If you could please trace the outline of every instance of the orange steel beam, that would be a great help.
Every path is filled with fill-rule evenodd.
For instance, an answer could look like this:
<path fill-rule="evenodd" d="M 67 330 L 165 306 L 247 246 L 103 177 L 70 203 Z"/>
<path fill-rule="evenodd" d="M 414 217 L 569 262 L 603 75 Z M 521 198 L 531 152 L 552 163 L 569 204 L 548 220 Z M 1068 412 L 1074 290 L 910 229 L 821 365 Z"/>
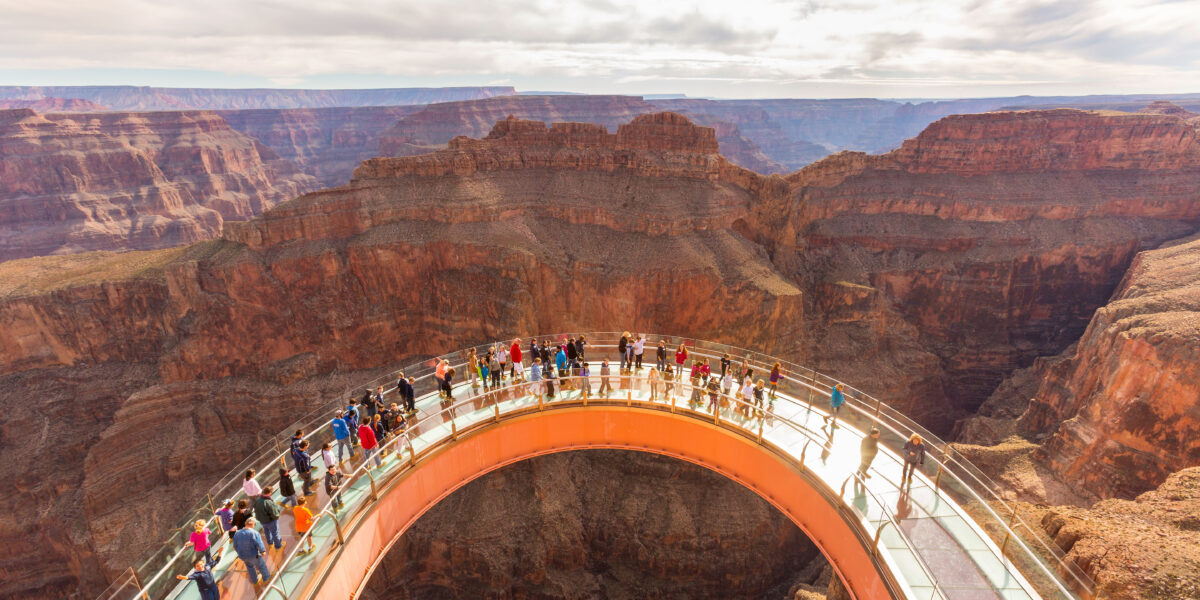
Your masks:
<path fill-rule="evenodd" d="M 735 481 L 767 500 L 801 529 L 821 551 L 854 599 L 877 600 L 902 597 L 897 582 L 872 552 L 870 536 L 859 525 L 856 517 L 831 503 L 838 494 L 800 470 L 782 454 L 726 429 L 685 416 L 635 407 L 594 407 L 536 412 L 464 432 L 458 441 L 419 459 L 418 466 L 386 487 L 375 507 L 354 523 L 345 543 L 317 582 L 310 582 L 311 597 L 321 600 L 342 600 L 359 596 L 376 567 L 399 537 L 429 508 L 475 478 L 507 465 L 536 456 L 579 449 L 624 449 L 665 455 L 706 467 Z"/>

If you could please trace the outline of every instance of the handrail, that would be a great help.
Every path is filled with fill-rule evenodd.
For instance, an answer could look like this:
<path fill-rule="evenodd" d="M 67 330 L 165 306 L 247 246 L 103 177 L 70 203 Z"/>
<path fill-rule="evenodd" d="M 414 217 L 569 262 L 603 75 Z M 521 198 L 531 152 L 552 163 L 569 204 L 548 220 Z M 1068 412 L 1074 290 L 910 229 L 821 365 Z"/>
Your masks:
<path fill-rule="evenodd" d="M 488 399 L 501 395 L 510 395 L 517 388 L 527 389 L 535 382 L 526 382 L 465 397 L 434 413 L 430 413 L 414 423 L 402 435 L 394 436 L 379 448 L 382 449 L 405 442 L 411 447 L 409 432 L 427 422 L 441 423 L 448 415 L 453 424 L 456 410 L 483 402 L 486 407 Z M 747 420 L 762 423 L 769 419 L 785 425 L 807 438 L 808 442 L 822 442 L 823 438 L 807 427 L 775 413 L 771 410 L 718 391 L 717 395 L 733 406 L 743 406 L 749 415 L 761 412 L 761 416 L 749 416 Z M 937 595 L 946 598 L 941 585 L 921 555 L 917 552 L 911 540 L 895 520 L 895 515 L 887 511 L 886 506 L 870 489 L 863 486 L 862 491 L 869 495 L 881 512 L 894 527 L 906 546 L 911 551 L 923 573 L 932 584 Z M 275 569 L 274 573 L 259 596 L 259 600 L 265 600 L 274 586 L 316 528 L 316 521 L 301 538 L 288 556 Z M 365 458 L 352 472 L 345 474 L 342 490 L 365 475 L 370 476 L 372 461 Z M 538 410 L 573 407 L 581 400 L 572 399 L 549 402 L 539 406 Z M 683 413 L 708 422 L 709 410 L 697 408 L 682 407 Z M 620 399 L 588 397 L 593 406 L 609 406 L 622 403 Z M 625 381 L 652 383 L 646 376 L 628 374 L 615 376 Z M 560 383 L 565 380 L 577 382 L 584 379 L 593 380 L 599 375 L 592 375 L 586 378 L 581 376 L 553 377 L 555 381 Z M 351 518 L 360 514 L 379 499 L 373 498 L 360 503 Z M 724 424 L 731 425 L 748 437 L 754 438 L 753 431 L 727 419 Z M 384 484 L 394 480 L 413 467 L 405 465 L 390 474 Z M 321 515 L 329 514 L 335 500 L 331 497 L 320 511 Z M 659 407 L 658 401 L 638 400 L 636 405 Z M 427 451 L 447 443 L 454 443 L 455 439 L 444 437 Z M 491 420 L 485 420 L 476 425 L 486 427 L 496 423 Z M 712 417 L 719 420 L 722 407 L 718 406 Z M 845 483 L 837 495 L 844 503 Z M 878 536 L 874 536 L 874 552 L 878 553 Z M 665 381 L 658 379 L 658 386 L 665 386 Z M 855 509 L 852 505 L 843 504 L 844 508 Z M 692 386 L 681 382 L 677 385 L 682 389 L 684 385 Z M 856 472 L 849 477 L 858 480 Z M 807 469 L 801 462 L 800 469 Z M 287 595 L 279 591 L 283 598 Z"/>
<path fill-rule="evenodd" d="M 360 390 L 385 386 L 384 398 L 395 392 L 395 385 L 390 385 L 401 372 L 414 377 L 418 388 L 429 388 L 416 394 L 422 398 L 431 392 L 435 361 L 443 358 L 459 369 L 465 364 L 468 348 L 435 357 L 424 358 L 398 369 L 392 369 L 363 385 L 347 387 L 342 395 L 310 411 L 293 425 L 272 437 L 210 489 L 209 497 L 215 500 L 227 494 L 235 500 L 241 496 L 240 476 L 248 465 L 261 469 L 284 458 L 288 453 L 280 447 L 280 439 L 290 439 L 294 429 L 304 429 L 306 439 L 326 434 L 332 414 Z M 1079 566 L 1064 558 L 1060 548 L 1057 553 L 1018 515 L 1009 524 L 992 509 L 991 502 L 998 502 L 1006 508 L 1010 505 L 995 490 L 996 484 L 964 458 L 943 461 L 931 454 L 931 458 L 939 465 L 981 505 L 1005 535 L 1016 539 L 1016 548 L 1029 558 L 1066 594 L 1070 595 L 1041 555 L 1033 551 L 1016 529 L 1023 528 L 1089 596 L 1095 586 Z M 765 375 L 773 361 L 783 364 L 788 382 L 795 382 L 809 391 L 807 408 L 812 409 L 812 392 L 828 397 L 827 389 L 841 382 L 814 370 L 747 349 L 693 338 L 645 334 L 646 339 L 669 341 L 667 362 L 674 364 L 673 347 L 685 341 L 692 357 L 720 358 L 715 352 L 729 353 L 732 359 L 743 361 Z M 847 406 L 878 427 L 905 438 L 911 433 L 919 433 L 935 448 L 940 446 L 947 455 L 953 451 L 944 441 L 873 396 L 847 385 Z M 563 341 L 569 336 L 586 335 L 590 341 L 588 345 L 589 362 L 597 362 L 593 352 L 613 349 L 619 332 L 583 332 L 533 336 L 524 339 Z M 184 553 L 181 543 L 168 538 L 166 546 L 151 553 L 134 574 L 155 566 L 149 563 L 166 551 L 173 556 L 141 586 L 142 593 L 150 590 Z M 186 520 L 171 532 L 187 531 L 186 525 L 205 509 L 203 505 L 190 509 Z M 487 348 L 502 344 L 506 348 L 513 343 L 511 339 L 473 346 L 481 355 Z M 645 349 L 648 365 L 653 365 L 656 348 L 648 343 Z M 984 488 L 986 494 L 994 499 L 990 502 L 981 496 L 978 487 Z M 686 385 L 681 374 L 675 385 Z M 169 545 L 177 545 L 178 551 L 169 553 Z M 462 385 L 475 378 L 469 376 L 463 379 Z M 522 350 L 528 352 L 528 343 L 522 343 Z M 205 521 L 214 522 L 216 517 L 210 517 Z M 974 486 L 962 477 L 975 481 Z"/>

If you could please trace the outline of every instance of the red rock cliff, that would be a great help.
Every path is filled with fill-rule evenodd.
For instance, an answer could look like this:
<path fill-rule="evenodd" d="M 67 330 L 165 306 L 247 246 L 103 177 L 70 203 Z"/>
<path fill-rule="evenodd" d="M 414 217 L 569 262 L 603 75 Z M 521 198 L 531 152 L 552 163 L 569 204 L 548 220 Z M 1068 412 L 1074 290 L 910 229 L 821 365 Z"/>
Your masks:
<path fill-rule="evenodd" d="M 70 538 L 75 545 L 33 543 L 0 558 L 4 569 L 56 564 L 71 567 L 49 569 L 0 592 L 51 595 L 124 568 L 144 549 L 136 540 L 153 539 L 204 483 L 238 462 L 256 435 L 331 390 L 331 373 L 351 378 L 400 360 L 514 334 L 567 330 L 627 328 L 684 332 L 782 352 L 803 319 L 803 294 L 775 270 L 763 250 L 730 227 L 767 190 L 786 191 L 782 178 L 762 178 L 720 159 L 712 130 L 691 125 L 676 115 L 648 115 L 611 134 L 589 125 L 546 126 L 516 121 L 502 123 L 488 140 L 462 140 L 432 157 L 373 159 L 348 186 L 310 194 L 276 207 L 243 228 L 230 224 L 228 239 L 151 252 L 46 257 L 0 263 L 0 368 L 5 388 L 23 390 L 4 399 L 13 426 L 4 435 L 22 457 L 2 463 L 0 475 L 22 483 L 12 501 L 20 508 L 0 517 L 0 540 L 27 540 L 37 507 L 50 506 L 58 527 L 40 527 L 37 540 Z M 77 397 L 97 397 L 93 418 L 70 433 L 81 448 L 47 472 L 54 449 L 35 441 Z M 155 507 L 140 520 L 128 519 L 133 505 Z M 238 406 L 260 402 L 263 410 L 239 411 Z"/>
<path fill-rule="evenodd" d="M 231 129 L 225 121 L 213 113 L 66 113 L 39 115 L 30 110 L 0 111 L 0 231 L 0 259 L 99 249 L 158 248 L 215 237 L 225 220 L 247 219 L 274 204 L 315 187 L 315 182 L 257 141 Z"/>
<path fill-rule="evenodd" d="M 217 111 L 235 129 L 262 142 L 284 159 L 292 162 L 303 172 L 316 178 L 322 186 L 331 187 L 346 183 L 359 163 L 378 154 L 380 135 L 402 117 L 422 109 L 422 106 L 371 106 L 298 109 L 277 109 Z"/>
<path fill-rule="evenodd" d="M 1075 488 L 1098 498 L 1130 498 L 1163 482 L 1168 475 L 1185 467 L 1200 466 L 1200 416 L 1197 412 L 1200 382 L 1200 240 L 1173 243 L 1138 255 L 1111 302 L 1096 311 L 1077 347 L 1062 366 L 1048 373 L 1018 425 L 1027 430 L 1053 432 L 1036 455 L 1052 470 Z"/>
<path fill-rule="evenodd" d="M 0 478 L 22 482 L 11 514 L 0 515 L 0 540 L 24 539 L 40 505 L 91 545 L 82 549 L 38 543 L 8 557 L 1 566 L 74 564 L 55 586 L 127 567 L 138 538 L 153 538 L 166 518 L 130 523 L 131 507 L 154 501 L 164 516 L 191 500 L 184 484 L 221 474 L 251 442 L 252 430 L 304 405 L 332 374 L 353 377 L 410 356 L 533 331 L 615 329 L 671 331 L 762 348 L 839 374 L 936 426 L 982 401 L 1006 373 L 1074 342 L 1139 248 L 1195 230 L 1197 186 L 1184 120 L 1163 121 L 1178 134 L 1114 126 L 1105 115 L 1070 113 L 1076 127 L 1146 134 L 1183 158 L 1154 155 L 1152 142 L 1122 139 L 1114 144 L 1143 149 L 1144 164 L 1125 157 L 1064 163 L 1059 170 L 998 171 L 988 152 L 972 151 L 950 170 L 940 150 L 881 156 L 841 155 L 785 178 L 760 176 L 717 156 L 715 132 L 673 114 L 642 115 L 614 132 L 595 125 L 504 120 L 484 139 L 460 138 L 430 156 L 368 159 L 347 186 L 303 195 L 245 223 L 226 223 L 224 240 L 151 253 L 45 258 L 0 264 L 0 384 L 17 391 L 4 400 L 18 426 L 4 428 L 6 446 L 29 454 L 0 462 Z M 40 433 L 55 428 L 77 394 L 99 398 L 89 420 L 72 433 L 80 447 L 53 477 L 39 470 L 57 450 Z M 1031 127 L 1023 152 L 1033 155 L 1056 130 L 1020 114 L 981 117 L 998 139 L 1018 139 L 1012 128 Z M 263 409 L 250 416 L 236 407 L 253 396 Z M 972 146 L 974 126 L 960 124 L 961 143 Z M 1096 134 L 1078 137 L 1084 146 L 1109 143 Z M 143 437 L 155 440 L 149 452 L 127 443 Z M 39 525 L 40 539 L 54 539 L 51 525 Z M 46 415 L 28 408 L 40 402 L 55 408 Z M 1097 148 L 1080 156 L 1118 156 Z M 967 166 L 978 159 L 981 174 L 968 174 Z"/>
<path fill-rule="evenodd" d="M 1058 110 L 957 116 L 943 119 L 893 153 L 877 156 L 846 152 L 815 163 L 788 177 L 794 192 L 789 202 L 759 204 L 752 227 L 772 250 L 774 260 L 807 290 L 829 289 L 830 294 L 810 294 L 831 317 L 808 328 L 814 363 L 889 395 L 918 415 L 936 420 L 954 412 L 971 412 L 1012 369 L 1029 365 L 1035 357 L 1058 353 L 1081 335 L 1094 310 L 1110 297 L 1135 252 L 1193 231 L 1200 218 L 1200 159 L 1194 126 L 1178 118 L 1158 115 L 1120 115 Z M 871 384 L 882 363 L 886 376 Z"/>
<path fill-rule="evenodd" d="M 427 153 L 440 149 L 453 138 L 461 136 L 480 138 L 486 135 L 496 122 L 511 116 L 521 119 L 548 122 L 575 122 L 601 125 L 611 132 L 639 115 L 660 112 L 661 108 L 638 97 L 594 95 L 566 95 L 562 96 L 510 96 L 470 101 L 433 104 L 416 113 L 404 117 L 380 136 L 379 153 L 385 156 L 407 156 Z M 742 135 L 735 123 L 706 114 L 688 115 L 700 125 L 713 127 L 716 131 L 721 153 L 733 163 L 760 173 L 782 172 L 783 168 L 764 155 L 755 143 Z"/>

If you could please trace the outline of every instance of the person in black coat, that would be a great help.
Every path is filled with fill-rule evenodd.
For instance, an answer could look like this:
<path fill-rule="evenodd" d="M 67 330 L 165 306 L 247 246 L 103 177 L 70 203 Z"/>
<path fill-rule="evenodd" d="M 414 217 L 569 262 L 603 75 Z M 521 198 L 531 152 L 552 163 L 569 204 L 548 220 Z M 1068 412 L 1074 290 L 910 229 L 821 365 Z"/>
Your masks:
<path fill-rule="evenodd" d="M 279 468 L 279 488 L 281 496 L 283 497 L 282 504 L 293 506 L 297 505 L 297 496 L 293 480 L 287 468 Z"/>

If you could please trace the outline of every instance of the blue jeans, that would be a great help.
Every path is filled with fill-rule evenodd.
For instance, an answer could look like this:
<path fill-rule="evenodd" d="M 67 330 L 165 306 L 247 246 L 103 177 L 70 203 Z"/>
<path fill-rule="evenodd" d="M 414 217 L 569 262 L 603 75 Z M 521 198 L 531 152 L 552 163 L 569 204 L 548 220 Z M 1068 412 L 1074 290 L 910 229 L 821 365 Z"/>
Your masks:
<path fill-rule="evenodd" d="M 283 498 L 280 504 L 283 505 L 295 507 L 298 503 L 297 502 L 297 495 L 288 496 Z"/>
<path fill-rule="evenodd" d="M 267 522 L 262 523 L 264 533 L 265 543 L 267 546 L 274 545 L 277 550 L 282 547 L 282 542 L 278 528 L 279 524 L 278 520 Z"/>
<path fill-rule="evenodd" d="M 348 438 L 337 439 L 338 451 L 338 459 L 339 463 L 343 461 L 343 448 L 349 456 L 353 458 L 354 452 L 349 436 Z"/>
<path fill-rule="evenodd" d="M 381 467 L 381 459 L 379 453 L 379 449 L 377 445 L 376 447 L 366 450 L 364 462 L 370 461 L 373 457 L 376 467 Z"/>
<path fill-rule="evenodd" d="M 252 584 L 258 583 L 259 579 L 259 575 L 261 575 L 261 581 L 266 582 L 270 577 L 270 573 L 262 554 L 249 559 L 241 558 L 246 566 L 248 575 Z"/>

